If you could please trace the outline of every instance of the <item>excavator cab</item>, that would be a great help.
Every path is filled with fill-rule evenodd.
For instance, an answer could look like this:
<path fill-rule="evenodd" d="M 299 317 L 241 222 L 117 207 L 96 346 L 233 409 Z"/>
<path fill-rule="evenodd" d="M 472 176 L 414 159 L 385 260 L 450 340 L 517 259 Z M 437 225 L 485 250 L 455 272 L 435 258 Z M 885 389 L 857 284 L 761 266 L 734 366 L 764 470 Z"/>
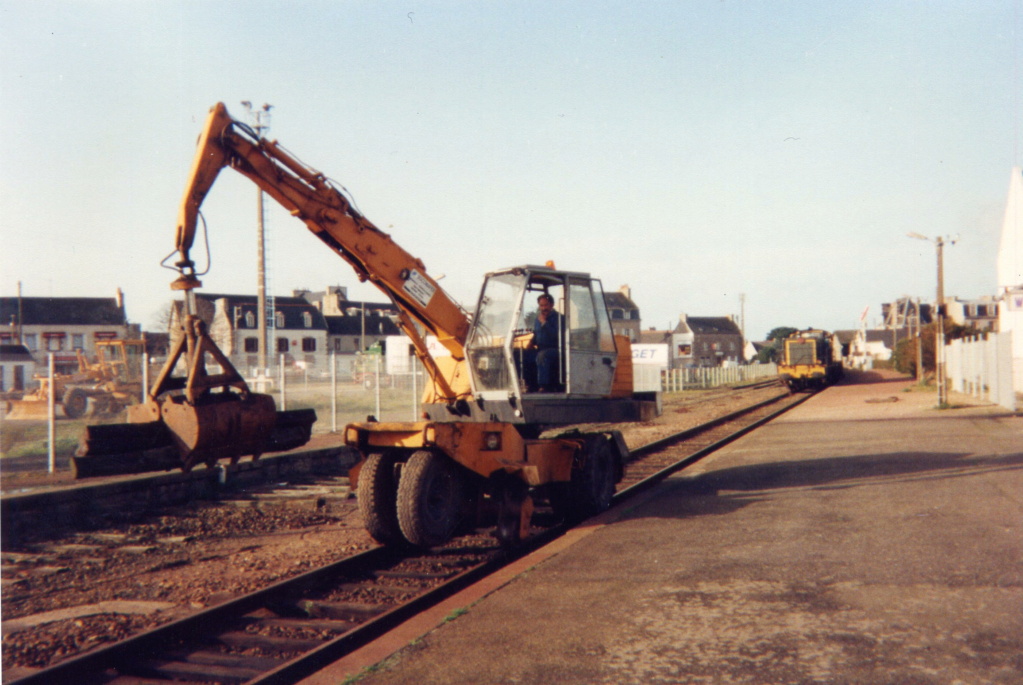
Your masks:
<path fill-rule="evenodd" d="M 584 273 L 560 271 L 550 267 L 522 266 L 489 273 L 486 277 L 466 347 L 474 398 L 485 403 L 510 402 L 518 407 L 524 401 L 540 399 L 603 398 L 611 393 L 618 357 L 618 352 L 604 300 L 601 282 Z M 537 350 L 534 327 L 538 312 L 538 297 L 547 295 L 553 300 L 558 326 L 556 346 L 553 350 Z M 537 355 L 549 352 L 547 359 L 539 362 L 548 364 L 548 382 L 538 382 Z"/>

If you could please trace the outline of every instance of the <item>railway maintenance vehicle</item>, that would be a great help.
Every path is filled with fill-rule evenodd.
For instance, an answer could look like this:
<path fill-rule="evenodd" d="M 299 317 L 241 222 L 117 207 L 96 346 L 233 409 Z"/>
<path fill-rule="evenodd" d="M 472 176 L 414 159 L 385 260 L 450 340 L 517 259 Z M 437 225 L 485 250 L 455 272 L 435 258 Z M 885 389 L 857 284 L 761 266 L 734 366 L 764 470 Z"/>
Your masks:
<path fill-rule="evenodd" d="M 115 414 L 132 404 L 141 401 L 143 366 L 146 362 L 145 341 L 140 339 L 114 339 L 95 341 L 97 362 L 89 362 L 83 350 L 76 350 L 78 372 L 71 374 L 37 375 L 33 378 L 39 387 L 20 398 L 8 401 L 9 410 L 5 418 L 12 420 L 45 420 L 49 414 L 50 396 L 52 392 L 55 409 L 60 409 L 68 419 L 107 414 Z"/>
<path fill-rule="evenodd" d="M 834 335 L 824 330 L 810 328 L 792 333 L 784 340 L 781 360 L 778 366 L 779 377 L 792 392 L 816 389 L 821 389 L 840 380 L 843 376 L 843 369 L 839 354 L 836 348 L 837 342 Z"/>
<path fill-rule="evenodd" d="M 429 378 L 422 397 L 422 420 L 406 422 L 367 421 L 346 426 L 342 440 L 362 456 L 350 473 L 367 530 L 380 544 L 431 547 L 447 542 L 463 523 L 478 521 L 485 510 L 496 514 L 495 537 L 511 545 L 527 533 L 535 501 L 547 501 L 559 516 L 581 518 L 608 508 L 629 451 L 620 433 L 614 429 L 588 430 L 579 424 L 609 424 L 653 418 L 660 412 L 660 395 L 633 393 L 631 349 L 627 337 L 613 335 L 600 281 L 583 272 L 559 270 L 553 264 L 516 266 L 487 273 L 473 313 L 468 313 L 439 286 L 424 265 L 363 216 L 346 195 L 322 174 L 237 120 L 220 103 L 212 108 L 202 132 L 177 221 L 175 267 L 181 274 L 171 287 L 185 292 L 186 305 L 200 281 L 190 254 L 203 201 L 222 168 L 237 171 L 278 202 L 354 269 L 360 280 L 370 282 L 389 297 L 398 311 L 398 323 Z M 194 316 L 190 317 L 182 349 L 189 366 L 188 380 L 170 381 L 174 359 L 170 359 L 148 399 L 108 443 L 91 455 L 87 439 L 81 452 L 86 458 L 116 453 L 118 440 L 127 452 L 134 438 L 144 442 L 149 434 L 170 430 L 186 466 L 215 463 L 220 448 L 232 456 L 263 451 L 279 417 L 271 397 L 250 392 Z M 541 296 L 550 296 L 557 312 L 555 379 L 540 393 L 536 386 L 534 325 Z M 204 350 L 229 371 L 209 376 L 213 383 L 187 385 L 206 376 L 199 350 Z M 437 341 L 444 353 L 430 354 L 430 337 Z"/>

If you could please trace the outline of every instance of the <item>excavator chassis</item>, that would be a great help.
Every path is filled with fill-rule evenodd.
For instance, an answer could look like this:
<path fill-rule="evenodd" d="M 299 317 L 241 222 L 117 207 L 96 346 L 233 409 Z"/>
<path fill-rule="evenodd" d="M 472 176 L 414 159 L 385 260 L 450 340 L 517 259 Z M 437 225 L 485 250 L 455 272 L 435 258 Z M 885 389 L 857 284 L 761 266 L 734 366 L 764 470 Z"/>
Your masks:
<path fill-rule="evenodd" d="M 535 503 L 545 499 L 560 518 L 581 519 L 608 508 L 629 451 L 619 431 L 569 431 L 555 437 L 525 438 L 513 424 L 502 422 L 423 422 L 401 423 L 363 423 L 346 426 L 344 443 L 358 450 L 364 458 L 348 475 L 356 485 L 360 510 L 369 533 L 381 544 L 427 548 L 445 543 L 465 521 L 480 519 L 483 511 L 496 518 L 495 537 L 503 544 L 512 546 L 527 535 Z"/>

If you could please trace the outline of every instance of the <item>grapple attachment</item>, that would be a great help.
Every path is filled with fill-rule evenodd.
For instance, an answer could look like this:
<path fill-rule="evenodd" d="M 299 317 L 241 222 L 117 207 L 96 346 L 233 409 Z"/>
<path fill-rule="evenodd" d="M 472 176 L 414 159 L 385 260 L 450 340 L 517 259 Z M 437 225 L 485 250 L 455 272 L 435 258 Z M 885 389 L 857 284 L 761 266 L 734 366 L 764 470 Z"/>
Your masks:
<path fill-rule="evenodd" d="M 245 381 L 208 335 L 202 321 L 196 317 L 187 317 L 184 335 L 175 346 L 145 402 L 128 409 L 128 423 L 87 426 L 73 461 L 76 478 L 169 469 L 177 466 L 187 471 L 200 462 L 212 467 L 219 459 L 229 459 L 233 463 L 246 454 L 257 458 L 264 452 L 291 449 L 307 442 L 316 418 L 313 410 L 277 412 L 272 396 L 250 392 Z M 206 354 L 220 366 L 220 373 L 210 375 L 206 368 Z M 183 356 L 187 373 L 184 377 L 173 377 L 173 371 Z"/>

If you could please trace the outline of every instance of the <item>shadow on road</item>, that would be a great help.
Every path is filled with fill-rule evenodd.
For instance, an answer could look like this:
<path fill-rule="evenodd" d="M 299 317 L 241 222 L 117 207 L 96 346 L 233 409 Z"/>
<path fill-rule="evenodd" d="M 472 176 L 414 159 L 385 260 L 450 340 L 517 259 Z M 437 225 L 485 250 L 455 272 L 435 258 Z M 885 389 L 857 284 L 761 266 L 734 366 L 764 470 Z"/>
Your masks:
<path fill-rule="evenodd" d="M 829 489 L 855 487 L 877 481 L 891 482 L 938 478 L 955 478 L 1023 468 L 1023 453 L 1004 455 L 971 455 L 967 453 L 941 453 L 896 452 L 888 453 L 766 463 L 735 467 L 708 472 L 681 485 L 684 491 L 700 495 L 715 494 L 720 491 L 742 491 L 749 492 L 788 488 L 822 488 Z"/>

